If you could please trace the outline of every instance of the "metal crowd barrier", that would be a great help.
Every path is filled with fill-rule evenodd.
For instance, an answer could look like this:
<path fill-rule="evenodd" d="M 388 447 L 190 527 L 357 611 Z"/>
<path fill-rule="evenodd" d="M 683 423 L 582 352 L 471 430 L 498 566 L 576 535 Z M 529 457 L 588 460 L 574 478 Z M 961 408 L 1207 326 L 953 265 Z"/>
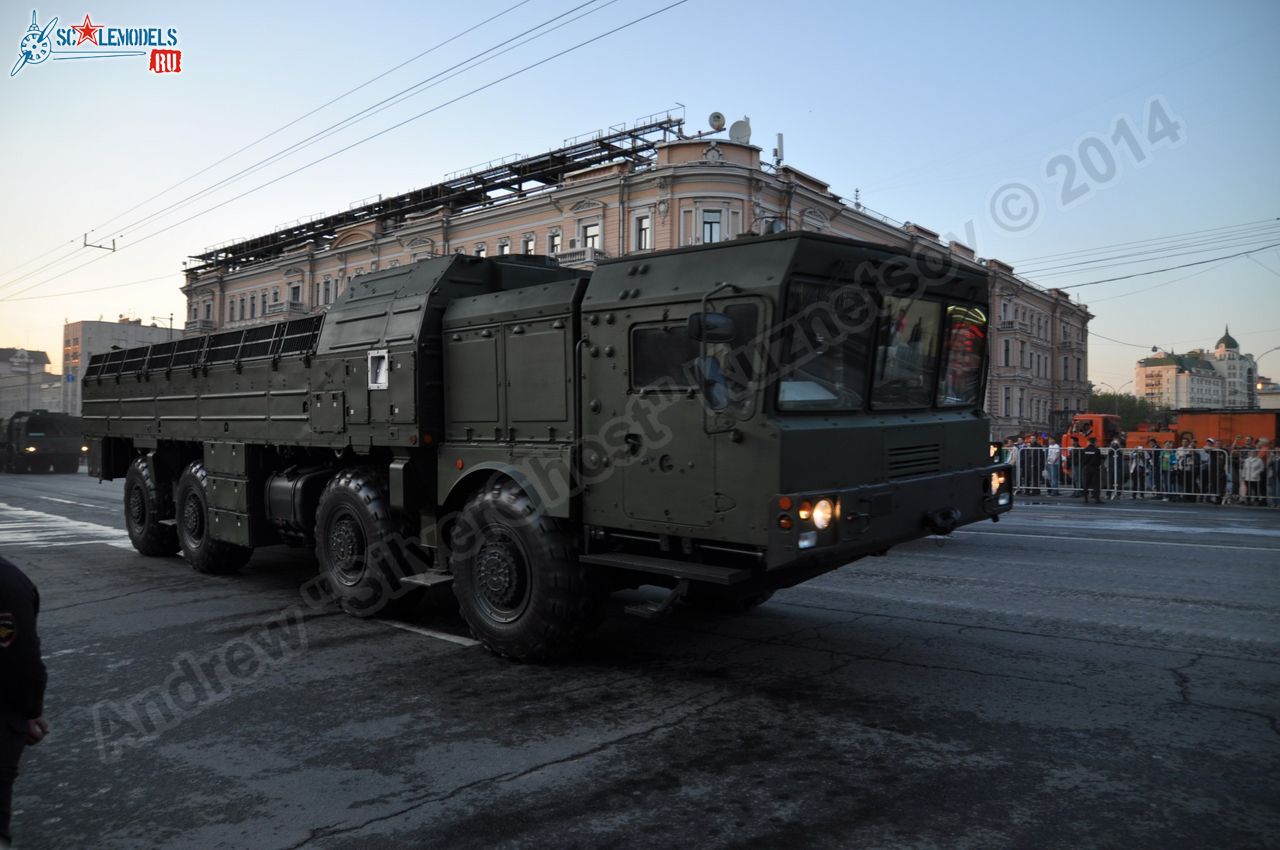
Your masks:
<path fill-rule="evenodd" d="M 1101 448 L 1103 455 L 1100 476 L 1100 491 L 1104 499 L 1139 499 L 1280 507 L 1280 451 L 1274 450 L 1264 453 L 1252 449 L 1162 448 Z M 1005 450 L 1007 460 L 1014 464 L 1014 494 L 1083 496 L 1083 449 L 1061 448 L 1056 465 L 1049 462 L 1051 451 L 1048 447 L 1019 447 L 1014 451 Z"/>

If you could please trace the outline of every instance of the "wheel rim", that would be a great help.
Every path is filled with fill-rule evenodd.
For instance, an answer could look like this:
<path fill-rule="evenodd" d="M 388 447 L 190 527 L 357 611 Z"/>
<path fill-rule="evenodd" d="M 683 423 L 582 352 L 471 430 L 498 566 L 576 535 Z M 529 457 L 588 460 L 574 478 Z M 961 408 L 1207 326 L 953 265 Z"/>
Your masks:
<path fill-rule="evenodd" d="M 498 623 L 509 623 L 519 618 L 529 606 L 531 586 L 531 575 L 525 555 L 517 540 L 503 527 L 492 526 L 482 531 L 483 543 L 476 557 L 476 587 L 478 604 L 487 618 Z"/>
<path fill-rule="evenodd" d="M 348 587 L 355 586 L 364 575 L 366 543 L 363 529 L 358 520 L 352 513 L 344 508 L 335 517 L 330 525 L 327 537 L 327 542 L 330 564 L 333 575 L 340 583 Z"/>
<path fill-rule="evenodd" d="M 189 492 L 183 502 L 182 519 L 182 527 L 184 539 L 190 544 L 191 548 L 197 548 L 202 544 L 205 533 L 205 512 L 203 503 L 195 492 Z"/>
<path fill-rule="evenodd" d="M 147 518 L 146 511 L 146 499 L 141 487 L 135 486 L 129 490 L 127 502 L 127 513 L 129 522 L 132 528 L 139 531 L 145 527 Z"/>

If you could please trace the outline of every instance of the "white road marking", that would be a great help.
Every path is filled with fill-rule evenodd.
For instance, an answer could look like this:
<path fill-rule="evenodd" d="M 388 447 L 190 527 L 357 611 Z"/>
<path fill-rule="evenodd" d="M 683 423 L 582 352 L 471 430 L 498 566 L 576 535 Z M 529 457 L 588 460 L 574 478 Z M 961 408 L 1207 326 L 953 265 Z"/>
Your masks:
<path fill-rule="evenodd" d="M 1101 542 L 1140 545 L 1161 545 L 1166 546 L 1268 552 L 1280 554 L 1280 547 L 1259 547 L 1234 545 L 1167 541 L 1160 541 L 1145 539 L 1102 538 L 1084 535 L 1076 536 L 1037 534 L 1005 532 L 977 531 L 959 528 L 954 534 L 1028 538 L 1044 540 L 1049 539 L 1069 540 L 1075 542 Z"/>
<path fill-rule="evenodd" d="M 478 646 L 479 642 L 473 639 L 392 620 L 376 620 L 388 626 L 467 647 Z"/>
<path fill-rule="evenodd" d="M 43 496 L 37 498 L 58 503 L 104 511 L 114 512 L 115 508 L 108 507 L 53 497 Z"/>
<path fill-rule="evenodd" d="M 16 545 L 42 547 L 60 547 L 95 544 L 104 544 L 118 548 L 131 549 L 132 545 L 125 530 L 95 523 L 73 520 L 60 516 L 15 506 L 0 502 L 0 545 Z"/>

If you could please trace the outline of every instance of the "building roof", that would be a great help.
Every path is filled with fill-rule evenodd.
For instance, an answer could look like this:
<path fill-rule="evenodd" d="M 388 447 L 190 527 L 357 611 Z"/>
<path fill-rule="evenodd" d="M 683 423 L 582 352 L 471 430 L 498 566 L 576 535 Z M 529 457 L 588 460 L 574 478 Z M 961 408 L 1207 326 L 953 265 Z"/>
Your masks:
<path fill-rule="evenodd" d="M 1212 365 L 1197 354 L 1173 354 L 1163 353 L 1158 356 L 1141 359 L 1138 364 L 1141 367 L 1161 367 L 1176 366 L 1180 370 L 1189 372 L 1206 370 L 1213 371 Z"/>
<path fill-rule="evenodd" d="M 8 362 L 20 351 L 25 351 L 29 358 L 29 362 L 36 365 L 47 365 L 51 362 L 47 354 L 43 351 L 27 350 L 16 348 L 0 348 L 0 362 Z"/>
<path fill-rule="evenodd" d="M 1229 333 L 1229 326 L 1225 326 L 1224 330 L 1224 334 L 1218 341 L 1215 346 L 1215 348 L 1222 347 L 1229 349 L 1239 350 L 1239 344 Z"/>

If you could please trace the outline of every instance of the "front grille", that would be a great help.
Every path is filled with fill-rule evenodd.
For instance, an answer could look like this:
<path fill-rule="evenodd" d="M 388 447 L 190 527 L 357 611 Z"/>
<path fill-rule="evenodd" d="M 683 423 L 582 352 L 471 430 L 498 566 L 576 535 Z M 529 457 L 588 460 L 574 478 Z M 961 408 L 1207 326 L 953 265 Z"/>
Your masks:
<path fill-rule="evenodd" d="M 887 456 L 887 477 L 892 478 L 900 478 L 939 471 L 941 464 L 941 449 L 939 444 L 923 444 L 888 448 Z"/>

